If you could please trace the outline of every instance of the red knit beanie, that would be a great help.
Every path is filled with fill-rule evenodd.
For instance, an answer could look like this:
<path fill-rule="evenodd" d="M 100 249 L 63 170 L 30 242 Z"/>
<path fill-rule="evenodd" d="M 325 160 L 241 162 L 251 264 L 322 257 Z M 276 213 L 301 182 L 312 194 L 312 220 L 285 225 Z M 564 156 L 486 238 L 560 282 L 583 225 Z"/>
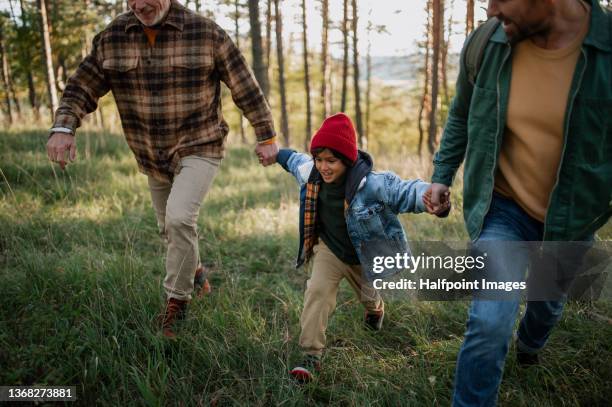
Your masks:
<path fill-rule="evenodd" d="M 315 149 L 322 148 L 329 148 L 340 153 L 353 162 L 356 162 L 358 156 L 355 130 L 349 117 L 341 112 L 327 118 L 323 123 L 312 139 L 310 148 L 311 154 Z"/>

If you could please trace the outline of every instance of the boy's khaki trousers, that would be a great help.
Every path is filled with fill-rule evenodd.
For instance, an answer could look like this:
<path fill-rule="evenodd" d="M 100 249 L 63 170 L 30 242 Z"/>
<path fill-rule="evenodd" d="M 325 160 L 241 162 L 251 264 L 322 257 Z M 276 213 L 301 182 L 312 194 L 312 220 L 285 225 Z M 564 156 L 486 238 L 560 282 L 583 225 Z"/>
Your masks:
<path fill-rule="evenodd" d="M 181 159 L 179 172 L 175 175 L 172 182 L 158 180 L 149 176 L 148 181 L 154 208 L 160 233 L 167 244 L 166 269 L 166 275 L 163 283 L 167 298 L 174 298 L 185 301 L 191 300 L 195 271 L 200 262 L 197 229 L 196 224 L 202 202 L 211 185 L 219 167 L 220 160 L 193 156 L 188 156 Z"/>
<path fill-rule="evenodd" d="M 329 317 L 335 309 L 338 289 L 341 279 L 346 278 L 356 293 L 360 301 L 368 311 L 380 311 L 384 309 L 384 303 L 377 290 L 367 285 L 362 277 L 361 266 L 357 265 L 351 266 L 339 260 L 320 238 L 319 243 L 313 247 L 312 273 L 310 278 L 307 282 L 303 310 L 300 321 L 301 325 L 301 332 L 299 344 L 306 354 L 321 356 L 326 343 L 326 330 Z"/>

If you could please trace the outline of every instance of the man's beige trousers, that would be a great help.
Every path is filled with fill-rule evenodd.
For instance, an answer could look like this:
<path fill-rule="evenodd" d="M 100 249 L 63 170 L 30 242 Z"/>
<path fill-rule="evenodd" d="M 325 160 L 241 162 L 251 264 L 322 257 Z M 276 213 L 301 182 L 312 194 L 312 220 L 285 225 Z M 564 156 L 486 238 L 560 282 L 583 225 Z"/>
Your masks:
<path fill-rule="evenodd" d="M 166 275 L 163 283 L 167 298 L 175 298 L 180 300 L 189 301 L 193 290 L 194 277 L 195 271 L 199 263 L 199 252 L 197 228 L 197 220 L 202 202 L 211 185 L 219 167 L 220 160 L 193 156 L 189 156 L 181 159 L 179 172 L 175 176 L 172 182 L 166 182 L 148 177 L 153 206 L 155 211 L 160 232 L 167 244 L 166 269 Z"/>
<path fill-rule="evenodd" d="M 312 275 L 307 282 L 304 303 L 304 308 L 300 318 L 301 330 L 299 344 L 306 354 L 321 356 L 325 346 L 328 321 L 336 306 L 336 298 L 339 285 L 343 278 L 346 278 L 356 293 L 360 301 L 368 311 L 379 311 L 384 309 L 384 303 L 377 290 L 367 285 L 362 276 L 361 265 L 351 266 L 339 260 L 321 239 L 318 244 L 313 247 Z"/>

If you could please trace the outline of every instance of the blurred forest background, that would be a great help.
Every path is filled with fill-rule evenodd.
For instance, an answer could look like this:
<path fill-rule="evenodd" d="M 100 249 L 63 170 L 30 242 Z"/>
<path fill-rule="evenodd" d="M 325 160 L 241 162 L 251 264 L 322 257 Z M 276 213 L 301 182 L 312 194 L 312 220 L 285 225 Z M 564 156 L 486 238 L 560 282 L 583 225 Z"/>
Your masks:
<path fill-rule="evenodd" d="M 121 126 L 112 95 L 106 95 L 78 132 L 78 159 L 63 172 L 47 159 L 45 145 L 52 117 L 67 79 L 90 49 L 93 36 L 127 8 L 124 0 L 0 0 L 0 385 L 76 385 L 79 405 L 400 405 L 450 405 L 455 363 L 465 327 L 468 301 L 436 302 L 387 299 L 385 327 L 379 334 L 363 330 L 363 311 L 350 288 L 343 284 L 328 332 L 328 346 L 320 379 L 305 387 L 295 386 L 286 373 L 301 355 L 296 345 L 307 270 L 294 270 L 294 258 L 298 242 L 298 192 L 293 180 L 278 166 L 261 168 L 252 150 L 256 139 L 224 87 L 224 115 L 231 128 L 228 153 L 199 215 L 201 259 L 211 271 L 212 295 L 194 302 L 176 343 L 164 341 L 154 320 L 163 303 L 164 248 L 157 229 L 147 184 L 122 136 Z M 252 66 L 272 107 L 281 143 L 303 150 L 325 116 L 342 110 L 351 115 L 357 128 L 361 147 L 373 152 L 377 168 L 394 171 L 403 178 L 430 178 L 432 152 L 437 148 L 454 88 L 460 48 L 467 34 L 485 17 L 483 0 L 186 0 L 181 3 L 213 19 L 230 33 Z M 525 370 L 516 365 L 513 350 L 508 358 L 498 404 L 506 406 L 609 406 L 612 388 L 612 303 L 602 300 L 570 303 L 542 356 L 542 365 Z M 461 175 L 453 186 L 453 212 L 444 220 L 421 214 L 400 216 L 411 241 L 468 241 L 462 214 Z M 598 232 L 598 240 L 611 241 L 611 222 Z"/>
<path fill-rule="evenodd" d="M 343 110 L 352 117 L 359 134 L 361 146 L 375 153 L 386 148 L 404 154 L 431 154 L 436 148 L 452 95 L 457 69 L 459 48 L 465 37 L 484 16 L 485 1 L 462 0 L 382 1 L 360 0 L 186 0 L 181 3 L 216 21 L 231 35 L 249 61 L 273 109 L 279 134 L 283 144 L 306 148 L 310 137 L 327 115 Z M 1 121 L 7 128 L 48 127 L 67 79 L 90 49 L 93 36 L 119 14 L 127 11 L 126 0 L 0 0 L 0 48 L 2 83 L 0 87 Z M 120 123 L 111 94 L 101 100 L 98 111 L 87 118 L 84 128 L 120 133 Z M 233 142 L 254 143 L 250 130 L 224 89 L 224 111 L 231 128 Z M 390 32 L 385 21 L 374 21 L 373 7 L 390 9 L 386 15 L 396 15 L 411 25 L 417 15 L 422 17 L 417 27 L 407 27 L 411 33 L 419 32 L 421 38 L 415 40 Z M 401 51 L 383 56 L 372 40 L 375 36 L 380 41 L 392 43 Z"/>

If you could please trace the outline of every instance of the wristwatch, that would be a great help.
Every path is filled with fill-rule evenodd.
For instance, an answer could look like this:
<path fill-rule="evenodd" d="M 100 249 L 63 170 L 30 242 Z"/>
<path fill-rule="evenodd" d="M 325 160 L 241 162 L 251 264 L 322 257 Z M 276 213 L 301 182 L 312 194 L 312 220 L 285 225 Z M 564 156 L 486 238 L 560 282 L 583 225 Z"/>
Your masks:
<path fill-rule="evenodd" d="M 70 128 L 62 127 L 54 127 L 49 130 L 50 132 L 50 134 L 55 133 L 64 133 L 73 134 L 73 132 Z"/>

